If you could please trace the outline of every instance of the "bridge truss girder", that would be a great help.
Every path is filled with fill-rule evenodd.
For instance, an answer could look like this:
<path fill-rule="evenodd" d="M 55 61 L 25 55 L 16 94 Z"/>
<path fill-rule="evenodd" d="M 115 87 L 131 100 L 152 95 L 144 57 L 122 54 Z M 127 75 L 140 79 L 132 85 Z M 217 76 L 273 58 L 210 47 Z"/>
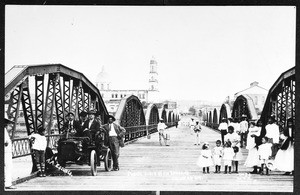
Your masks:
<path fill-rule="evenodd" d="M 278 125 L 283 129 L 286 125 L 287 119 L 292 118 L 295 123 L 296 102 L 295 101 L 295 87 L 296 83 L 295 76 L 295 67 L 294 67 L 281 74 L 280 76 L 270 89 L 262 113 L 261 118 L 264 126 L 265 125 L 267 124 L 267 121 L 270 116 L 275 116 Z"/>

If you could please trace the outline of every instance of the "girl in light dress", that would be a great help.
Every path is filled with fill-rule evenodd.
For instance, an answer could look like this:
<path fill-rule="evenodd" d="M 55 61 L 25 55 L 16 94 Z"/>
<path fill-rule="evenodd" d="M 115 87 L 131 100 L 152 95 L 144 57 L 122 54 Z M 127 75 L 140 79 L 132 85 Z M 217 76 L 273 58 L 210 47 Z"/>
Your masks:
<path fill-rule="evenodd" d="M 218 140 L 216 142 L 216 147 L 213 148 L 213 157 L 215 168 L 215 172 L 213 173 L 220 173 L 221 165 L 221 161 L 223 153 L 223 147 L 221 147 L 221 142 L 222 141 Z"/>
<path fill-rule="evenodd" d="M 233 148 L 231 147 L 231 143 L 232 142 L 229 141 L 225 142 L 223 153 L 223 157 L 225 169 L 224 173 L 227 174 L 227 167 L 230 174 L 231 172 L 231 167 L 233 158 L 235 154 Z"/>
<path fill-rule="evenodd" d="M 209 167 L 213 165 L 212 154 L 211 150 L 209 148 L 209 144 L 206 142 L 205 142 L 202 147 L 202 148 L 199 158 L 198 156 L 197 164 L 198 166 L 203 168 L 203 173 L 209 173 Z M 205 172 L 205 168 L 206 168 L 206 172 Z"/>
<path fill-rule="evenodd" d="M 243 158 L 240 147 L 240 136 L 236 133 L 234 132 L 234 128 L 233 126 L 229 126 L 228 129 L 228 133 L 229 134 L 225 135 L 225 141 L 229 141 L 231 144 L 231 146 L 234 150 L 235 155 L 234 156 L 232 160 L 233 166 L 232 170 L 233 169 L 235 168 L 235 172 L 234 170 L 233 173 L 238 173 L 238 167 L 239 161 L 243 160 Z"/>
<path fill-rule="evenodd" d="M 260 164 L 259 161 L 258 148 L 258 144 L 259 146 L 260 142 L 258 142 L 259 137 L 261 133 L 261 127 L 262 125 L 261 120 L 258 120 L 256 125 L 256 127 L 254 122 L 251 122 L 247 138 L 247 144 L 246 148 L 248 151 L 248 155 L 244 165 L 247 167 L 252 167 L 255 169 L 250 173 L 254 174 L 258 173 L 257 169 Z"/>
<path fill-rule="evenodd" d="M 264 174 L 264 169 L 266 169 L 266 175 L 268 175 L 269 171 L 268 167 L 267 166 L 268 161 L 271 157 L 272 153 L 272 143 L 269 143 L 269 138 L 265 137 L 262 138 L 262 143 L 258 148 L 259 159 L 261 164 L 261 174 Z"/>

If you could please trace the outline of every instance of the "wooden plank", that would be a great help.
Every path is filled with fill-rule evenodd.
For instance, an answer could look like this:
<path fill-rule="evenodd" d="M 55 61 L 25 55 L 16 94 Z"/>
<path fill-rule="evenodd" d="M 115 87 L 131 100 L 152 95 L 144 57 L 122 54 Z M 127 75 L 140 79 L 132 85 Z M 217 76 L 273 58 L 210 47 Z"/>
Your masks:
<path fill-rule="evenodd" d="M 196 163 L 201 147 L 194 145 L 194 136 L 187 127 L 181 127 L 177 129 L 174 127 L 166 131 L 171 135 L 170 146 L 159 146 L 157 133 L 151 135 L 151 139 L 144 138 L 128 145 L 121 149 L 120 156 L 120 171 L 105 172 L 103 164 L 98 168 L 97 176 L 91 176 L 90 167 L 86 165 L 66 165 L 73 173 L 73 177 L 65 176 L 59 173 L 43 178 L 36 178 L 26 182 L 17 185 L 17 190 L 96 190 L 144 190 L 185 191 L 240 191 L 281 192 L 292 192 L 294 176 L 282 176 L 283 172 L 272 171 L 269 176 L 263 175 L 252 175 L 247 173 L 252 170 L 243 166 L 247 155 L 247 150 L 241 148 L 244 159 L 239 164 L 239 174 L 214 174 L 214 167 L 210 168 L 210 174 L 203 174 L 201 168 L 197 167 Z M 205 141 L 210 143 L 210 147 L 214 147 L 216 140 L 221 138 L 219 133 L 204 126 L 200 136 L 201 144 Z M 221 171 L 225 170 L 222 166 Z M 115 181 L 118 181 L 117 186 Z"/>

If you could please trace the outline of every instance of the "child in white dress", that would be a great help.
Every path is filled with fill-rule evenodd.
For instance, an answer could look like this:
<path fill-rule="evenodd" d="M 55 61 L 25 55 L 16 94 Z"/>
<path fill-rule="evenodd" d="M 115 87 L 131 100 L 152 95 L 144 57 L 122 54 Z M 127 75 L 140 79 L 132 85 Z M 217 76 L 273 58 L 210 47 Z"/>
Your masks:
<path fill-rule="evenodd" d="M 223 153 L 223 147 L 221 147 L 221 142 L 222 141 L 218 140 L 216 142 L 216 147 L 213 148 L 213 157 L 215 168 L 215 173 L 220 173 L 221 165 L 221 161 Z"/>
<path fill-rule="evenodd" d="M 209 172 L 209 167 L 213 165 L 212 157 L 212 153 L 210 149 L 209 151 L 209 145 L 208 143 L 204 143 L 202 147 L 202 149 L 200 155 L 198 159 L 197 164 L 199 167 L 203 167 L 203 171 L 204 175 L 206 173 L 205 171 L 205 167 L 207 171 L 208 174 Z"/>
<path fill-rule="evenodd" d="M 268 175 L 268 171 L 269 171 L 267 166 L 265 165 L 267 164 L 269 159 L 271 158 L 272 152 L 272 143 L 269 143 L 268 140 L 270 140 L 266 137 L 263 137 L 262 139 L 262 143 L 258 148 L 259 158 L 261 165 L 261 173 L 263 176 L 264 172 L 264 166 L 266 169 L 266 175 Z"/>
<path fill-rule="evenodd" d="M 231 167 L 233 159 L 235 155 L 233 148 L 231 147 L 231 143 L 232 142 L 229 141 L 225 142 L 223 153 L 223 157 L 225 169 L 224 173 L 227 174 L 227 167 L 230 174 L 231 172 Z"/>

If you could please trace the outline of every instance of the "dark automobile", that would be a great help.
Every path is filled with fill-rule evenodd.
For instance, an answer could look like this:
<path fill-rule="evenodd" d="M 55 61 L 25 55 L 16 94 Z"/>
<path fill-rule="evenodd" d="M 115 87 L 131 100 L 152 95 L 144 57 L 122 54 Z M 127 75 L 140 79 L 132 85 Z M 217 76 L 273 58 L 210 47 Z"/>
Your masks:
<path fill-rule="evenodd" d="M 100 166 L 102 160 L 104 162 L 104 166 L 106 171 L 112 171 L 112 157 L 111 152 L 109 148 L 102 143 L 104 143 L 103 139 L 104 135 L 100 134 L 99 140 L 103 140 L 98 143 L 94 141 L 92 141 L 87 137 L 79 137 L 63 138 L 58 141 L 58 145 L 57 150 L 58 151 L 57 156 L 58 163 L 62 166 L 64 166 L 68 163 L 78 164 L 80 165 L 87 164 L 91 166 L 91 172 L 94 177 L 97 173 L 97 166 Z"/>

